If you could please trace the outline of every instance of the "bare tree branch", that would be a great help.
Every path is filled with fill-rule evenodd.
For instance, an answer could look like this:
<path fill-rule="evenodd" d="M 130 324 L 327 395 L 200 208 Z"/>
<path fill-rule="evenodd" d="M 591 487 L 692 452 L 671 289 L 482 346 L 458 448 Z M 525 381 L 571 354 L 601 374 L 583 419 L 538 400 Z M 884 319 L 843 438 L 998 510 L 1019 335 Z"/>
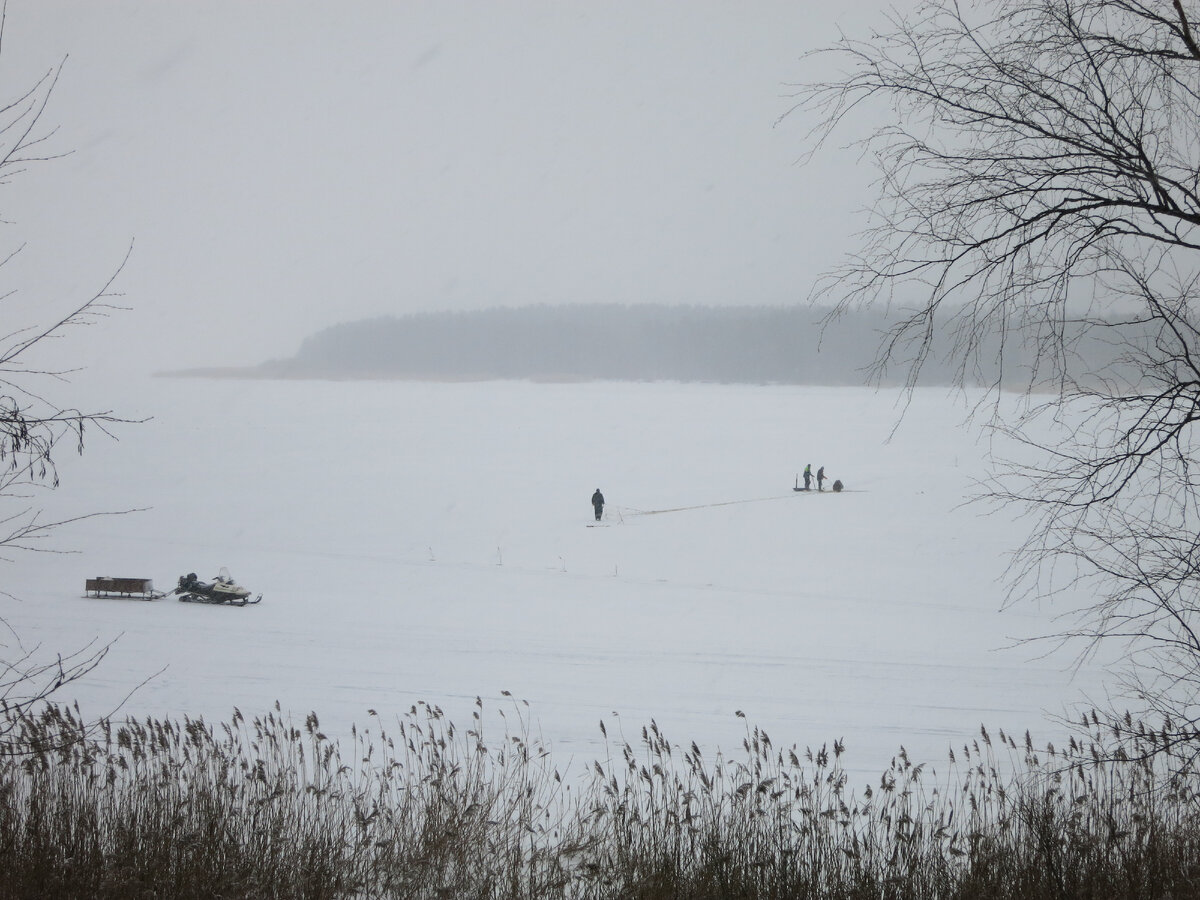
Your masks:
<path fill-rule="evenodd" d="M 44 541 L 59 528 L 94 516 L 88 515 L 48 521 L 27 496 L 36 489 L 53 489 L 60 483 L 54 459 L 64 439 L 70 438 L 76 452 L 82 453 L 86 436 L 94 431 L 113 437 L 113 427 L 126 421 L 107 410 L 86 412 L 56 402 L 40 388 L 40 382 L 64 382 L 67 372 L 37 365 L 32 358 L 36 350 L 74 326 L 89 325 L 115 309 L 113 287 L 132 253 L 132 243 L 124 259 L 98 291 L 81 302 L 61 304 L 67 311 L 52 317 L 49 324 L 17 325 L 6 321 L 0 341 L 0 554 L 48 550 Z M 5 620 L 0 620 L 6 635 L 0 634 L 0 748 L 14 740 L 13 732 L 48 699 L 66 685 L 86 676 L 102 662 L 111 645 L 93 642 L 74 652 L 47 659 L 37 647 L 28 650 Z M 42 119 L 66 60 L 34 82 L 30 89 L 0 108 L 0 185 L 31 165 L 57 157 L 45 149 L 55 130 L 42 128 Z M 3 44 L 6 5 L 0 3 L 0 49 Z M 0 273 L 19 252 L 20 248 L 0 257 Z M 4 299 L 15 295 L 13 290 L 2 293 Z M 10 559 L 0 555 L 0 563 Z"/>
<path fill-rule="evenodd" d="M 1148 3 L 1137 0 L 1006 0 L 997 4 L 932 0 L 864 40 L 845 38 L 825 52 L 844 64 L 840 80 L 802 86 L 791 115 L 815 115 L 814 150 L 864 110 L 890 117 L 856 147 L 878 170 L 878 197 L 860 251 L 818 284 L 815 296 L 834 301 L 834 316 L 862 303 L 891 307 L 894 324 L 881 344 L 874 371 L 905 364 L 911 388 L 935 349 L 947 344 L 962 383 L 991 387 L 991 426 L 1014 441 L 1021 458 L 998 469 L 983 498 L 1025 510 L 1034 517 L 1029 538 L 1014 558 L 1009 599 L 1085 597 L 1054 640 L 1083 641 L 1084 656 L 1108 645 L 1124 649 L 1130 693 L 1172 721 L 1173 741 L 1197 741 L 1200 701 L 1200 486 L 1196 470 L 1200 416 L 1200 50 L 1192 26 L 1200 10 L 1195 2 Z M 1021 413 L 1014 412 L 1002 392 L 1014 387 L 1025 396 Z"/>

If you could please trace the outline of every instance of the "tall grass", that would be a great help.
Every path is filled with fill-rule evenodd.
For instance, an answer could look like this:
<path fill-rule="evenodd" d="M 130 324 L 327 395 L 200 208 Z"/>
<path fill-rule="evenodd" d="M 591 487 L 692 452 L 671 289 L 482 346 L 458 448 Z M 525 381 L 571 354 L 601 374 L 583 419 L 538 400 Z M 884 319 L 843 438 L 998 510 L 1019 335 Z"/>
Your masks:
<path fill-rule="evenodd" d="M 738 753 L 705 755 L 696 744 L 675 745 L 651 721 L 634 743 L 608 736 L 605 757 L 567 778 L 532 731 L 520 702 L 501 710 L 495 735 L 478 700 L 468 729 L 460 731 L 437 707 L 419 703 L 385 730 L 378 715 L 343 744 L 327 739 L 313 714 L 298 728 L 277 709 L 249 720 L 236 710 L 229 722 L 128 720 L 89 730 L 76 709 L 53 705 L 12 723 L 14 739 L 0 749 L 0 898 L 216 897 L 379 898 L 949 898 L 1200 897 L 1200 783 L 1185 746 L 1167 745 L 1154 730 L 1121 727 L 1112 732 L 1095 716 L 1079 724 L 1063 749 L 987 732 L 949 756 L 940 774 L 899 752 L 876 783 L 853 790 L 842 766 L 843 746 L 778 748 L 764 731 L 750 726 Z"/>

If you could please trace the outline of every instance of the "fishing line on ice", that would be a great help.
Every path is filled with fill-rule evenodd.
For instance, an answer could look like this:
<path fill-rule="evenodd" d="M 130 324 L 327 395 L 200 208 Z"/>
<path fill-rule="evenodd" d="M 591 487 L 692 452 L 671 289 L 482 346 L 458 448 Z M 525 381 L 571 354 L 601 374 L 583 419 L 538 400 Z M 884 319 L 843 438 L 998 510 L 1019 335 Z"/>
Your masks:
<path fill-rule="evenodd" d="M 733 505 L 764 502 L 788 499 L 791 495 L 723 501 L 712 503 L 663 509 L 643 510 L 630 507 L 623 507 L 624 511 L 631 516 L 653 515 Z"/>
<path fill-rule="evenodd" d="M 620 507 L 620 512 L 633 516 L 653 515 L 743 504 L 767 502 L 787 499 L 800 495 L 832 494 L 837 492 L 830 490 L 821 491 L 805 490 L 794 490 L 793 493 L 768 497 L 733 500 L 671 508 L 648 510 L 644 510 L 626 506 Z"/>

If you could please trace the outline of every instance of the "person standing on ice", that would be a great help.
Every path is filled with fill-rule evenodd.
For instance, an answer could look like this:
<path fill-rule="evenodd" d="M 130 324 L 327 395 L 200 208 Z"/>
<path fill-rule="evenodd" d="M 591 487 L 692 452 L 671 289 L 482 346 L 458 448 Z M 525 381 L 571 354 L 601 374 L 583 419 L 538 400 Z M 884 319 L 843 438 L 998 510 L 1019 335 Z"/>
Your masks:
<path fill-rule="evenodd" d="M 807 491 L 810 490 L 812 477 L 811 464 L 807 464 L 805 468 L 803 474 L 804 486 L 803 490 Z"/>
<path fill-rule="evenodd" d="M 818 489 L 818 491 L 823 491 L 823 482 L 825 479 L 824 468 L 823 466 L 818 469 L 816 477 Z"/>
<path fill-rule="evenodd" d="M 595 516 L 596 521 L 600 521 L 602 516 L 603 508 L 605 500 L 599 488 L 598 487 L 592 496 L 591 501 L 594 508 Z"/>

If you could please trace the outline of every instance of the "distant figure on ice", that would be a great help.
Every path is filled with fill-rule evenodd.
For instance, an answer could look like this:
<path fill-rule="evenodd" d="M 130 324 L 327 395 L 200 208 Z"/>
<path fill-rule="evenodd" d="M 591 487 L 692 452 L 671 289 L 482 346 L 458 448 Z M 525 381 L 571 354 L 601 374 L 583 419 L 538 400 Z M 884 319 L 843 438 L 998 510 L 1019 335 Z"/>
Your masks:
<path fill-rule="evenodd" d="M 807 464 L 805 468 L 803 474 L 804 486 L 803 490 L 810 490 L 812 477 L 811 464 Z"/>
<path fill-rule="evenodd" d="M 816 477 L 818 489 L 818 491 L 823 491 L 823 482 L 825 479 L 824 467 L 823 466 L 818 469 Z"/>
<path fill-rule="evenodd" d="M 600 521 L 602 516 L 603 508 L 605 501 L 603 495 L 598 487 L 592 496 L 591 501 L 594 508 L 595 516 L 596 521 Z"/>

